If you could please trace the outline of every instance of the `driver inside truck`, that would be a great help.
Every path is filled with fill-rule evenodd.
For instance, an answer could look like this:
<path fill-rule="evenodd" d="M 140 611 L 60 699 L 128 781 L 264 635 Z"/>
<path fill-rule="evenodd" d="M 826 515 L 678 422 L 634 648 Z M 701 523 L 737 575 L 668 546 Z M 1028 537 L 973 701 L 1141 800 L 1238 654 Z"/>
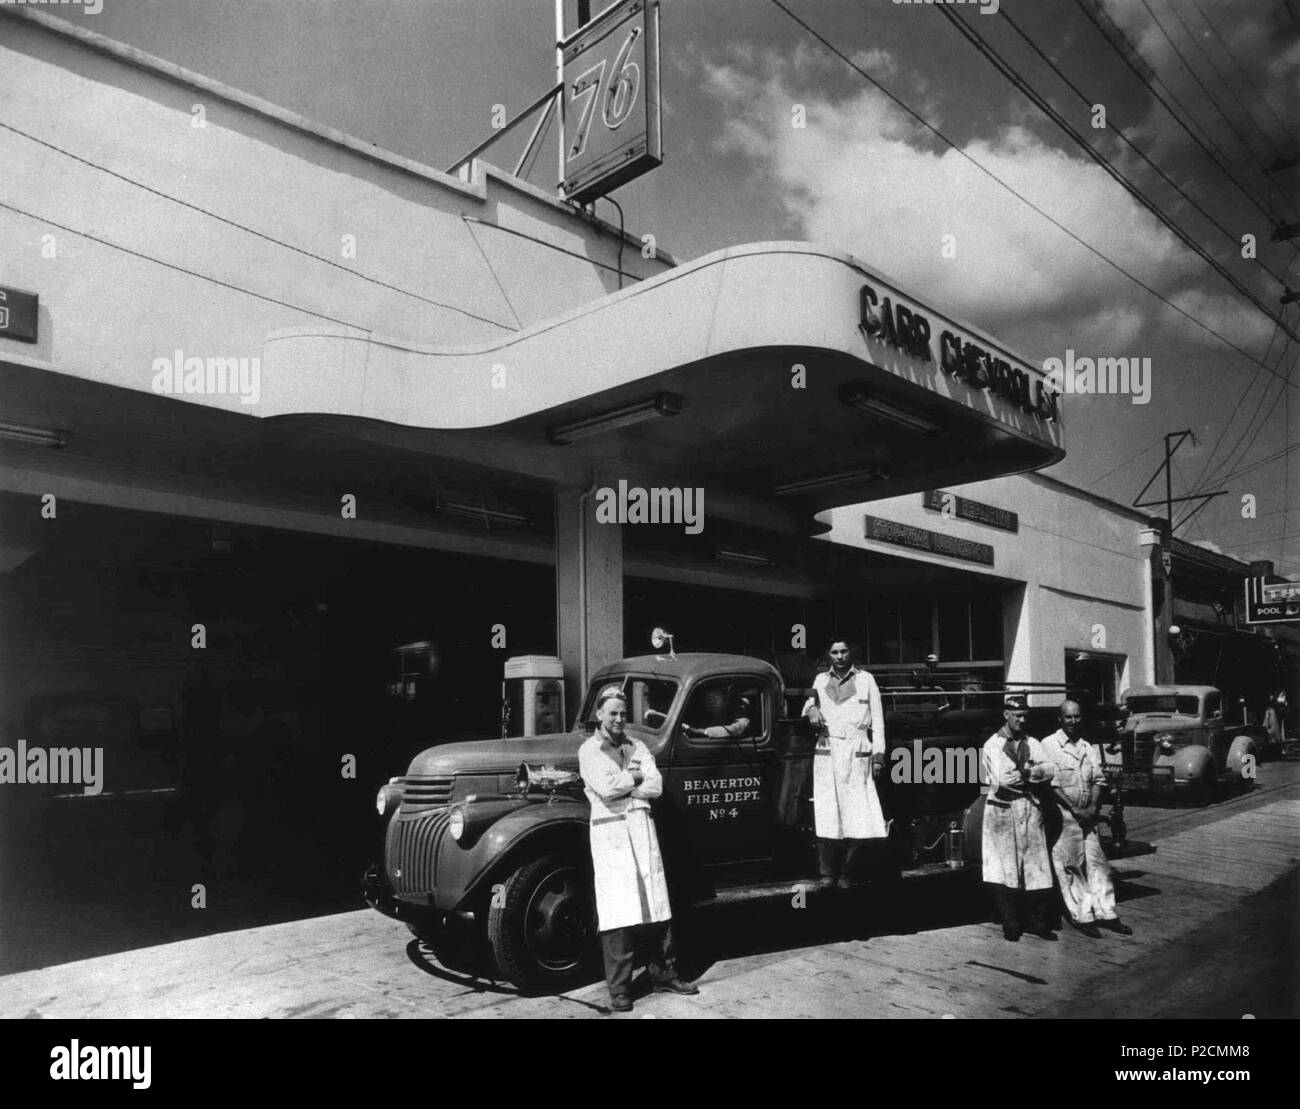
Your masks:
<path fill-rule="evenodd" d="M 712 686 L 693 697 L 687 712 L 687 721 L 684 725 L 684 734 L 691 738 L 733 738 L 743 736 L 749 732 L 753 721 L 757 720 L 758 712 L 754 695 L 748 691 L 737 695 L 730 686 Z M 690 723 L 691 718 L 701 722 L 694 724 Z"/>

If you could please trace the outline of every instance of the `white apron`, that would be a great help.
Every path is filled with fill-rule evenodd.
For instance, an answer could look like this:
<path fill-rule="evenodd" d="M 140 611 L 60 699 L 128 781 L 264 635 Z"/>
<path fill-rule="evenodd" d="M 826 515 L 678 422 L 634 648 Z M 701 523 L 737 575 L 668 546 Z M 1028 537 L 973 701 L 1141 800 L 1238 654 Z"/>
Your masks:
<path fill-rule="evenodd" d="M 829 736 L 820 738 L 813 756 L 814 816 L 816 836 L 826 839 L 869 839 L 886 837 L 887 829 L 871 769 L 871 755 L 885 752 L 882 703 L 877 685 L 869 673 L 854 669 L 852 682 L 836 683 L 827 672 L 819 674 L 814 681 L 813 695 L 805 706 L 803 715 L 816 703 Z"/>
<path fill-rule="evenodd" d="M 1052 885 L 1052 866 L 1048 850 L 1043 814 L 1040 805 L 1026 797 L 1001 802 L 995 796 L 998 789 L 1007 785 L 1007 775 L 1015 769 L 1015 762 L 1005 753 L 1006 735 L 1000 730 L 987 740 L 983 749 L 984 772 L 990 791 L 986 799 L 982 830 L 982 876 L 984 882 L 1028 890 L 1050 889 Z M 1045 755 L 1039 740 L 1027 737 L 1030 761 L 1043 762 Z"/>
<path fill-rule="evenodd" d="M 1117 916 L 1112 873 L 1095 824 L 1086 834 L 1071 813 L 1062 809 L 1060 815 L 1062 825 L 1057 840 L 1050 845 L 1052 862 L 1065 906 L 1073 919 L 1079 923 L 1114 920 Z M 1105 781 L 1101 760 L 1092 744 L 1083 738 L 1073 742 L 1059 729 L 1043 741 L 1044 752 L 1055 768 L 1054 787 L 1064 793 L 1074 808 L 1085 808 L 1089 805 L 1094 785 Z"/>
<path fill-rule="evenodd" d="M 610 744 L 599 732 L 584 743 L 578 756 L 584 785 L 591 807 L 590 840 L 599 931 L 604 931 L 669 920 L 672 911 L 661 857 L 649 801 L 662 793 L 662 780 L 651 754 L 639 740 L 629 746 Z M 644 781 L 635 787 L 631 773 L 623 768 L 633 759 L 640 759 Z"/>

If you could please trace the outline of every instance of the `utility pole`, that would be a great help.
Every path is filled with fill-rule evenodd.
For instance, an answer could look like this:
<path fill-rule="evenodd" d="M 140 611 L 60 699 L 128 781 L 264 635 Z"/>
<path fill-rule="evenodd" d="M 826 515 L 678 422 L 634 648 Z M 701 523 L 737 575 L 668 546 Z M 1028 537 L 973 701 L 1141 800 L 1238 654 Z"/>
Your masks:
<path fill-rule="evenodd" d="M 1157 628 L 1165 629 L 1164 635 L 1158 630 L 1153 648 L 1156 666 L 1157 682 L 1166 683 L 1175 681 L 1176 677 L 1168 631 L 1173 621 L 1173 606 L 1174 602 L 1172 544 L 1175 528 L 1173 517 L 1173 504 L 1191 501 L 1200 502 L 1178 522 L 1177 526 L 1182 527 L 1214 498 L 1226 494 L 1226 490 L 1175 497 L 1172 488 L 1172 457 L 1189 436 L 1196 442 L 1190 428 L 1164 435 L 1165 460 L 1143 487 L 1133 502 L 1134 507 L 1158 507 L 1163 503 L 1159 500 L 1145 502 L 1141 499 L 1164 470 L 1165 494 L 1163 500 L 1165 524 L 1161 538 L 1162 589 L 1152 591 L 1161 597 L 1160 619 L 1155 621 Z"/>

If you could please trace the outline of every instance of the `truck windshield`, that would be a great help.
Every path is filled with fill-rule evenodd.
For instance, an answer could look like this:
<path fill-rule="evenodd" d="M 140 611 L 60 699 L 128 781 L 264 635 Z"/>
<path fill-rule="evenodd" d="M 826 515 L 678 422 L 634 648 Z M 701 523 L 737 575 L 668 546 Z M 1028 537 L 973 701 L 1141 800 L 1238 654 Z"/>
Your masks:
<path fill-rule="evenodd" d="M 629 675 L 595 682 L 590 688 L 577 722 L 577 730 L 586 730 L 597 726 L 596 699 L 600 692 L 610 686 L 621 687 L 628 702 L 628 725 L 653 733 L 660 733 L 667 724 L 669 711 L 678 688 L 678 682 L 669 679 L 638 677 Z"/>
<path fill-rule="evenodd" d="M 1127 699 L 1127 708 L 1131 714 L 1154 713 L 1179 714 L 1193 716 L 1198 715 L 1199 703 L 1196 696 L 1165 694 L 1163 695 L 1154 695 L 1132 696 Z"/>

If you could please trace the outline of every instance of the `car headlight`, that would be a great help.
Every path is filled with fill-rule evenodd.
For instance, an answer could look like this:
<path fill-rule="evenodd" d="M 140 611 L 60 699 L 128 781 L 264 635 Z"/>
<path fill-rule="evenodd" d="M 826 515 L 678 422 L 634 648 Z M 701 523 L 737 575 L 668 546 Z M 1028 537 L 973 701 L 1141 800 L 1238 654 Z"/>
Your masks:
<path fill-rule="evenodd" d="M 448 830 L 453 840 L 459 842 L 464 834 L 466 825 L 466 814 L 463 807 L 457 806 L 452 809 L 449 818 Z"/>
<path fill-rule="evenodd" d="M 387 816 L 394 806 L 401 801 L 402 792 L 400 784 L 402 778 L 392 778 L 389 782 L 380 788 L 376 795 L 376 807 L 378 814 L 382 817 Z"/>
<path fill-rule="evenodd" d="M 1173 736 L 1167 733 L 1163 733 L 1155 736 L 1155 744 L 1159 746 L 1163 753 L 1168 754 L 1174 750 Z"/>

